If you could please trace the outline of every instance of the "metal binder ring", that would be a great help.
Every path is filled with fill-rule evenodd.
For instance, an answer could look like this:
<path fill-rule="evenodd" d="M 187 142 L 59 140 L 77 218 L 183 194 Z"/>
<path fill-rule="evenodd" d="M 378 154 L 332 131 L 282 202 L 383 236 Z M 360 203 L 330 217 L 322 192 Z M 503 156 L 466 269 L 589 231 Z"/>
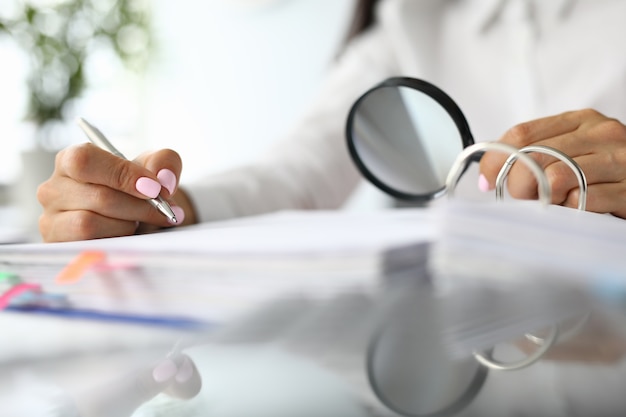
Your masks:
<path fill-rule="evenodd" d="M 586 325 L 589 320 L 591 313 L 588 312 L 581 317 L 575 324 L 564 331 L 562 330 L 563 326 L 560 326 L 560 332 L 558 338 L 559 341 L 563 341 L 569 339 L 575 335 Z M 545 337 L 537 336 L 531 333 L 528 333 L 524 335 L 528 340 L 538 345 L 541 345 L 545 343 Z"/>
<path fill-rule="evenodd" d="M 551 203 L 551 188 L 547 178 L 543 170 L 530 156 L 514 147 L 506 144 L 490 142 L 473 144 L 468 147 L 458 156 L 449 172 L 446 182 L 446 187 L 449 197 L 453 197 L 455 188 L 460 178 L 463 174 L 472 158 L 476 154 L 492 151 L 509 154 L 507 161 L 512 161 L 511 164 L 518 159 L 525 163 L 535 176 L 538 184 L 539 199 L 541 203 L 547 206 Z M 549 335 L 540 343 L 538 348 L 534 353 L 519 361 L 508 363 L 501 362 L 494 359 L 490 353 L 485 351 L 479 352 L 474 352 L 474 356 L 477 361 L 487 367 L 496 370 L 514 370 L 523 368 L 528 366 L 539 360 L 550 348 L 555 342 L 559 333 L 558 326 L 556 325 L 551 328 Z"/>
<path fill-rule="evenodd" d="M 539 145 L 530 145 L 519 150 L 520 153 L 540 153 L 548 155 L 558 159 L 567 165 L 574 173 L 578 181 L 580 191 L 578 205 L 578 210 L 586 210 L 587 192 L 587 181 L 584 173 L 578 164 L 568 155 L 556 149 L 550 147 Z M 496 199 L 500 200 L 503 199 L 504 182 L 512 166 L 519 156 L 519 154 L 511 154 L 505 162 L 496 179 Z"/>
<path fill-rule="evenodd" d="M 551 204 L 551 189 L 548 180 L 540 166 L 531 157 L 512 146 L 507 144 L 492 142 L 482 142 L 466 147 L 459 155 L 452 166 L 446 179 L 446 188 L 449 197 L 453 197 L 457 183 L 475 154 L 493 151 L 508 154 L 516 160 L 518 159 L 525 163 L 538 180 L 539 200 L 545 205 Z"/>
<path fill-rule="evenodd" d="M 587 193 L 588 186 L 584 172 L 576 162 L 568 155 L 556 149 L 550 147 L 539 145 L 532 145 L 519 149 L 521 153 L 540 153 L 548 155 L 560 160 L 569 167 L 577 178 L 580 190 L 578 204 L 578 209 L 583 211 L 586 209 Z M 496 197 L 499 201 L 503 199 L 504 184 L 507 177 L 512 166 L 517 159 L 516 155 L 512 154 L 505 162 L 496 179 Z M 562 333 L 559 339 L 569 338 L 580 330 L 586 323 L 589 317 L 589 313 L 582 317 L 578 323 L 567 331 L 567 333 Z M 536 344 L 540 345 L 545 343 L 545 339 L 541 337 L 528 333 L 526 338 Z"/>
<path fill-rule="evenodd" d="M 558 337 L 559 331 L 558 325 L 553 325 L 549 333 L 545 338 L 541 338 L 541 342 L 537 343 L 538 347 L 537 350 L 530 355 L 523 359 L 515 362 L 502 362 L 494 359 L 491 353 L 475 351 L 473 354 L 476 360 L 483 365 L 494 370 L 508 371 L 521 369 L 531 365 L 540 359 L 555 343 Z"/>

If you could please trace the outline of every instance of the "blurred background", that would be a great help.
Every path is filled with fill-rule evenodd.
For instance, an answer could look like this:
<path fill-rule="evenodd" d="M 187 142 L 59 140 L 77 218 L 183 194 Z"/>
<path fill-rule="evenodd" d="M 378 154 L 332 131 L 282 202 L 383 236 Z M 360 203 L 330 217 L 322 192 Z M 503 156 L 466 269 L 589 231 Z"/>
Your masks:
<path fill-rule="evenodd" d="M 39 207 L 35 197 L 36 185 L 50 175 L 56 150 L 86 140 L 73 120 L 80 115 L 98 126 L 127 157 L 131 158 L 144 151 L 166 147 L 176 149 L 184 160 L 183 183 L 209 171 L 219 171 L 251 159 L 290 128 L 314 93 L 345 35 L 355 0 L 177 0 L 2 0 L 0 7 L 0 135 L 3 147 L 0 157 L 0 204 L 12 215 L 3 215 L 5 227 L 35 230 Z"/>

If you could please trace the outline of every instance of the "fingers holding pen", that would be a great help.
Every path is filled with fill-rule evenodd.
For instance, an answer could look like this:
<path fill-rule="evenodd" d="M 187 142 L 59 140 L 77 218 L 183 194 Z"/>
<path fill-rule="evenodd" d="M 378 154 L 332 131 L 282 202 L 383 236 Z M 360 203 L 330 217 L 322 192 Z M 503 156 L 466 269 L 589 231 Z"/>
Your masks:
<path fill-rule="evenodd" d="M 178 153 L 169 149 L 163 149 L 158 151 L 142 154 L 133 161 L 139 165 L 144 167 L 156 175 L 157 180 L 162 187 L 161 196 L 170 202 L 172 210 L 176 216 L 177 220 L 176 225 L 180 225 L 185 224 L 186 215 L 184 207 L 189 208 L 188 200 L 186 196 L 183 192 L 179 192 L 178 187 L 180 177 L 182 170 L 182 161 Z"/>
<path fill-rule="evenodd" d="M 89 143 L 68 147 L 57 154 L 56 169 L 59 175 L 71 178 L 78 182 L 107 186 L 112 189 L 121 191 L 137 198 L 143 199 L 154 198 L 158 196 L 162 188 L 155 174 L 151 172 L 146 168 L 118 157 Z"/>
<path fill-rule="evenodd" d="M 39 187 L 37 196 L 44 209 L 40 222 L 40 230 L 45 241 L 79 240 L 132 234 L 138 230 L 138 224 L 149 225 L 153 229 L 172 226 L 166 217 L 145 200 L 160 195 L 169 200 L 176 191 L 182 165 L 177 154 L 172 151 L 160 151 L 143 157 L 134 162 L 125 160 L 114 155 L 91 144 L 87 143 L 70 147 L 60 152 L 57 156 L 55 170 L 50 178 Z M 171 208 L 181 225 L 185 218 L 185 213 L 181 207 L 175 206 Z M 144 160 L 150 162 L 150 169 L 141 164 Z M 180 199 L 184 200 L 184 194 L 180 192 Z"/>
<path fill-rule="evenodd" d="M 172 197 L 176 193 L 182 169 L 182 162 L 180 156 L 175 151 L 168 149 L 164 149 L 149 153 L 145 153 L 136 158 L 135 162 L 141 166 L 156 174 L 157 181 L 162 185 L 163 189 L 162 196 L 166 198 Z"/>
<path fill-rule="evenodd" d="M 132 235 L 137 229 L 138 225 L 138 221 L 123 220 L 107 217 L 92 211 L 86 210 L 75 210 L 71 211 L 63 211 L 52 214 L 45 211 L 39 220 L 39 226 L 44 242 L 58 242 L 76 240 L 85 240 L 109 237 Z"/>
<path fill-rule="evenodd" d="M 142 199 L 138 199 L 128 194 L 113 189 L 104 185 L 77 182 L 68 177 L 60 177 L 40 187 L 38 193 L 38 198 L 49 212 L 63 212 L 86 211 L 95 213 L 108 218 L 132 222 L 141 221 L 164 226 L 168 225 L 166 218 Z"/>
<path fill-rule="evenodd" d="M 85 205 L 75 208 L 94 209 L 101 214 L 126 220 L 130 215 L 134 220 L 164 227 L 173 225 L 165 217 L 149 205 L 142 205 L 121 195 L 114 195 L 103 188 L 120 192 L 129 197 L 142 200 L 153 199 L 160 195 L 167 200 L 176 192 L 178 181 L 182 167 L 182 163 L 178 154 L 170 150 L 163 150 L 144 155 L 132 162 L 118 157 L 91 144 L 87 143 L 65 149 L 58 154 L 56 166 L 60 177 L 70 178 L 78 184 L 90 184 L 91 194 L 85 190 L 80 197 L 91 196 L 92 208 Z M 175 206 L 171 208 L 179 221 L 175 224 L 181 224 L 185 214 L 182 208 Z M 150 166 L 143 166 L 146 162 Z"/>

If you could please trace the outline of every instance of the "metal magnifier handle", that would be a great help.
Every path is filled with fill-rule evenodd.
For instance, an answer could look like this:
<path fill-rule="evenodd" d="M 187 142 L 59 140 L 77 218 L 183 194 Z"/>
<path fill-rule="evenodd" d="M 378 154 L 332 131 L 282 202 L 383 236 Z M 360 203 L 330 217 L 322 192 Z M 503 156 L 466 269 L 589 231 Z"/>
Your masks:
<path fill-rule="evenodd" d="M 446 182 L 446 187 L 449 197 L 453 197 L 455 188 L 473 155 L 487 151 L 494 151 L 510 155 L 498 176 L 502 184 L 512 164 L 519 159 L 527 166 L 536 177 L 538 185 L 539 199 L 541 203 L 547 206 L 551 203 L 551 188 L 543 169 L 526 153 L 533 152 L 527 147 L 523 151 L 506 144 L 490 142 L 474 144 L 468 147 L 458 156 L 449 173 Z M 553 325 L 547 337 L 542 339 L 537 350 L 532 354 L 521 360 L 512 362 L 502 362 L 494 359 L 491 353 L 486 351 L 477 351 L 473 353 L 476 360 L 483 365 L 493 370 L 516 370 L 529 366 L 539 360 L 552 346 L 557 341 L 559 330 L 557 325 Z M 540 152 L 544 151 L 546 147 L 540 147 Z"/>

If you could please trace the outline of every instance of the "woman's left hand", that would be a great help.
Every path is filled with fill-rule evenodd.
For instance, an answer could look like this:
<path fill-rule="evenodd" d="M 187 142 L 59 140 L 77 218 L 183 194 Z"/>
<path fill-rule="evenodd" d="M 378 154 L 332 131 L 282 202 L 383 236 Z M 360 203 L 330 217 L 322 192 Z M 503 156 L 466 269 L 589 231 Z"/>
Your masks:
<path fill-rule="evenodd" d="M 626 218 L 626 126 L 616 119 L 610 118 L 594 110 L 586 109 L 543 118 L 520 124 L 508 130 L 498 142 L 505 143 L 520 148 L 530 145 L 542 145 L 557 149 L 572 157 L 584 172 L 588 183 L 587 210 L 602 213 L 609 213 L 622 218 Z M 552 203 L 574 208 L 578 206 L 579 190 L 578 181 L 572 170 L 562 162 L 548 155 L 533 153 L 531 155 L 544 170 L 552 189 Z M 537 182 L 529 169 L 520 163 L 515 163 L 507 177 L 509 194 L 515 198 L 530 199 L 537 198 Z M 481 160 L 480 169 L 488 183 L 490 190 L 494 188 L 497 175 L 508 155 L 495 152 L 487 152 Z"/>

